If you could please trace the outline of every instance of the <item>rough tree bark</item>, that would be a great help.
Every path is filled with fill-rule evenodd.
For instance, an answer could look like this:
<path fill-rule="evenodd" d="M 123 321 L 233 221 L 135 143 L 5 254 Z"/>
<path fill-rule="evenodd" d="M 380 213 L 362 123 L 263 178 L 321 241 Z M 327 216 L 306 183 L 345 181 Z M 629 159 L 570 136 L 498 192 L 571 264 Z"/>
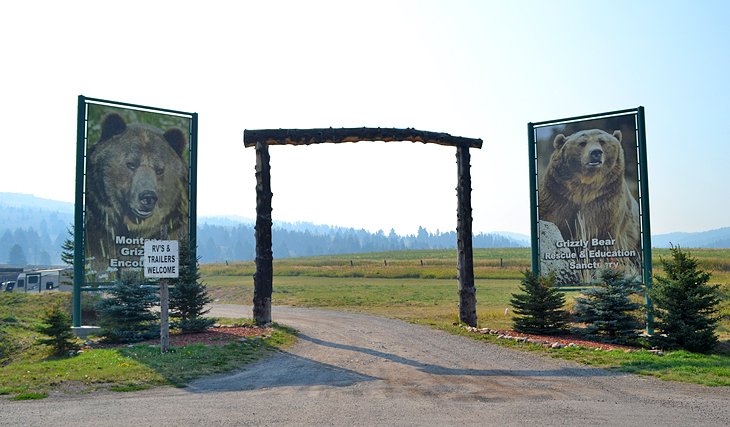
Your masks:
<path fill-rule="evenodd" d="M 450 146 L 466 146 L 480 149 L 482 145 L 482 139 L 459 137 L 445 133 L 422 131 L 410 128 L 406 129 L 388 128 L 322 128 L 318 129 L 278 129 L 244 130 L 244 146 L 249 147 L 254 146 L 260 142 L 264 142 L 268 145 L 306 145 L 320 143 L 341 143 L 365 141 L 381 141 L 385 142 L 402 141 L 429 143 Z"/>
<path fill-rule="evenodd" d="M 471 177 L 470 172 L 470 155 L 468 146 L 458 146 L 457 151 L 457 167 L 458 173 L 457 196 L 458 201 L 457 214 L 457 264 L 459 287 L 459 318 L 461 322 L 473 327 L 477 327 L 476 304 L 476 292 L 474 282 L 472 237 Z"/>
<path fill-rule="evenodd" d="M 261 325 L 271 323 L 271 298 L 273 286 L 273 263 L 272 240 L 272 197 L 270 177 L 270 158 L 267 143 L 256 143 L 256 193 L 257 197 L 255 234 L 256 242 L 256 270 L 254 278 L 253 315 L 256 324 Z"/>

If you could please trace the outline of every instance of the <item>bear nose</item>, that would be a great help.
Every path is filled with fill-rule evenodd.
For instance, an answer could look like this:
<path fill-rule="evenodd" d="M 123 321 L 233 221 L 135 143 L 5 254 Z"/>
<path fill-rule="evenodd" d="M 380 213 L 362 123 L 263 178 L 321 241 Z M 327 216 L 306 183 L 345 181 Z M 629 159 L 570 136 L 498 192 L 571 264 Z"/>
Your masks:
<path fill-rule="evenodd" d="M 143 209 L 150 211 L 153 209 L 158 199 L 157 194 L 153 191 L 148 191 L 143 192 L 139 194 L 139 201 Z"/>
<path fill-rule="evenodd" d="M 591 162 L 600 162 L 602 161 L 602 157 L 603 151 L 600 149 L 595 149 L 590 152 L 590 158 Z"/>

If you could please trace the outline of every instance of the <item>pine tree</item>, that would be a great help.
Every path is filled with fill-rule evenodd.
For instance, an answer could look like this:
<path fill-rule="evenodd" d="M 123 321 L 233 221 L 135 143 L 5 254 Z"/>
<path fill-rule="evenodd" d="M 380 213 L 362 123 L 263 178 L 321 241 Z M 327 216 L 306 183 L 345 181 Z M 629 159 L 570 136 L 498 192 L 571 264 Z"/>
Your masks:
<path fill-rule="evenodd" d="M 666 276 L 656 276 L 651 294 L 655 309 L 656 328 L 658 333 L 651 338 L 653 344 L 670 349 L 682 348 L 693 352 L 710 352 L 719 340 L 714 332 L 719 320 L 719 285 L 708 285 L 711 275 L 698 267 L 698 261 L 677 247 L 671 247 L 672 259 L 662 261 Z"/>
<path fill-rule="evenodd" d="M 121 278 L 109 292 L 112 296 L 102 299 L 99 303 L 98 309 L 100 316 L 99 324 L 102 330 L 102 334 L 108 342 L 136 342 L 153 338 L 159 335 L 158 315 L 149 309 L 159 304 L 159 297 L 154 288 L 140 286 L 141 276 L 138 272 L 129 271 L 121 273 Z"/>
<path fill-rule="evenodd" d="M 80 347 L 76 341 L 76 337 L 73 333 L 71 329 L 72 324 L 70 315 L 57 305 L 55 305 L 47 311 L 42 319 L 43 324 L 37 326 L 34 330 L 50 338 L 38 338 L 37 343 L 51 346 L 53 355 L 64 355 L 72 351 L 78 350 Z"/>
<path fill-rule="evenodd" d="M 185 242 L 180 242 L 180 258 L 179 278 L 170 280 L 171 287 L 170 294 L 170 317 L 174 320 L 173 325 L 178 327 L 184 332 L 198 332 L 206 329 L 215 323 L 215 319 L 204 317 L 210 310 L 204 307 L 212 301 L 207 292 L 207 286 L 200 281 L 200 274 L 197 266 L 197 262 L 189 245 Z"/>
<path fill-rule="evenodd" d="M 68 237 L 64 241 L 61 247 L 61 259 L 63 263 L 70 267 L 70 270 L 63 272 L 64 276 L 68 277 L 69 280 L 73 280 L 73 268 L 75 257 L 75 252 L 74 229 L 72 225 L 70 228 L 67 228 Z"/>
<path fill-rule="evenodd" d="M 626 344 L 634 342 L 638 337 L 641 324 L 632 313 L 641 307 L 640 303 L 631 300 L 631 296 L 641 291 L 642 284 L 630 278 L 625 277 L 621 271 L 609 269 L 604 269 L 599 274 L 600 280 L 594 283 L 593 287 L 584 291 L 582 296 L 576 297 L 574 309 L 577 321 L 585 323 L 586 327 L 580 332 L 588 337 L 609 343 Z"/>
<path fill-rule="evenodd" d="M 72 226 L 69 228 L 67 228 L 68 237 L 64 241 L 61 247 L 61 259 L 63 263 L 69 266 L 73 266 L 74 262 L 74 253 L 75 249 L 74 234 L 74 227 Z"/>
<path fill-rule="evenodd" d="M 8 263 L 12 265 L 21 266 L 25 266 L 27 263 L 26 257 L 22 247 L 17 243 L 10 248 L 8 256 Z"/>
<path fill-rule="evenodd" d="M 519 332 L 545 335 L 554 334 L 559 334 L 565 331 L 569 319 L 568 312 L 562 309 L 565 303 L 565 296 L 555 287 L 555 276 L 551 274 L 547 276 L 540 277 L 528 270 L 524 272 L 524 278 L 521 282 L 520 289 L 523 294 L 512 294 L 511 303 L 514 313 L 518 315 L 513 317 L 514 329 Z"/>

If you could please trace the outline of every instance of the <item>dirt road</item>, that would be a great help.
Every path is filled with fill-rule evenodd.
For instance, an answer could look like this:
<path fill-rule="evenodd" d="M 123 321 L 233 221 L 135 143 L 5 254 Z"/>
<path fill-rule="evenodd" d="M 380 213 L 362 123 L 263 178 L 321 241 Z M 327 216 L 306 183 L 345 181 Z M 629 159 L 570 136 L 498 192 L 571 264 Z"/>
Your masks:
<path fill-rule="evenodd" d="M 730 388 L 712 388 L 668 382 L 591 368 L 477 342 L 424 327 L 372 316 L 328 311 L 274 307 L 274 320 L 298 328 L 301 340 L 291 348 L 236 373 L 198 380 L 185 389 L 163 388 L 131 393 L 108 393 L 90 396 L 56 396 L 40 401 L 12 402 L 0 398 L 0 426 L 55 425 L 295 425 L 562 425 L 727 426 L 730 418 Z M 229 317 L 251 317 L 250 307 L 214 306 L 214 315 Z"/>

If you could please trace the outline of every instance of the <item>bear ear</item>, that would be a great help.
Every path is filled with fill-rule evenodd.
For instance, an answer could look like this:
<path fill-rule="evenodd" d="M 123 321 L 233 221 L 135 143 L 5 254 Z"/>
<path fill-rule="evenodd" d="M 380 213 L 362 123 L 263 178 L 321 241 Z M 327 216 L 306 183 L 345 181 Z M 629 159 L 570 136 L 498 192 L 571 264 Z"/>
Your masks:
<path fill-rule="evenodd" d="M 622 132 L 619 130 L 615 130 L 613 133 L 613 137 L 617 139 L 619 143 L 622 142 Z"/>
<path fill-rule="evenodd" d="M 177 154 L 182 157 L 186 144 L 185 136 L 181 130 L 176 128 L 174 128 L 166 131 L 163 135 L 165 139 Z"/>
<path fill-rule="evenodd" d="M 114 113 L 106 115 L 102 123 L 102 132 L 101 136 L 100 141 L 106 140 L 116 135 L 123 133 L 126 129 L 126 124 L 123 118 L 119 114 Z"/>
<path fill-rule="evenodd" d="M 553 144 L 554 149 L 559 149 L 565 144 L 566 138 L 563 134 L 558 134 L 555 138 Z"/>

